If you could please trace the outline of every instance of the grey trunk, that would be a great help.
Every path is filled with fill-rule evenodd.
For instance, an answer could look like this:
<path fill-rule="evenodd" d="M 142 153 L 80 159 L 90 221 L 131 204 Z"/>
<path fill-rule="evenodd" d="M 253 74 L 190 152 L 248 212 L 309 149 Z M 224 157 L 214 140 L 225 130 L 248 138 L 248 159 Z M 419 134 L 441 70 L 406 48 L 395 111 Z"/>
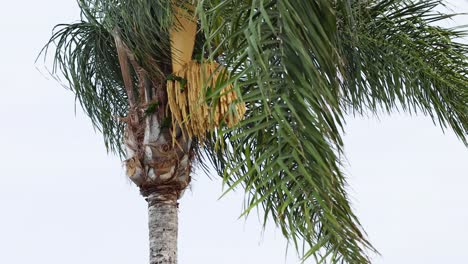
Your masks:
<path fill-rule="evenodd" d="M 178 225 L 178 206 L 176 198 L 174 200 L 160 199 L 156 195 L 151 195 L 147 198 L 149 213 L 149 230 L 150 252 L 150 264 L 177 264 L 177 247 Z"/>

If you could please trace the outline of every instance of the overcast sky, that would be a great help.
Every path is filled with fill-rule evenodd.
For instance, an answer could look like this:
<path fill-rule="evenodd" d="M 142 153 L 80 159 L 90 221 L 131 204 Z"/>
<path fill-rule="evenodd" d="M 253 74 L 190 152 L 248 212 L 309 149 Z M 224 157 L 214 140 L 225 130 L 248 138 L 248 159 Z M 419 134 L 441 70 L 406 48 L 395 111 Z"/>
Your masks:
<path fill-rule="evenodd" d="M 2 0 L 0 11 L 0 176 L 0 264 L 43 264 L 141 264 L 148 263 L 147 206 L 135 187 L 126 179 L 120 159 L 106 153 L 100 134 L 96 133 L 80 109 L 74 110 L 74 96 L 47 75 L 42 63 L 34 64 L 35 57 L 48 39 L 55 24 L 72 21 L 78 19 L 78 9 L 74 0 L 12 1 Z M 466 263 L 468 256 L 468 191 L 468 151 L 451 131 L 444 133 L 427 118 L 396 114 L 391 117 L 384 116 L 379 119 L 348 118 L 345 140 L 348 163 L 346 170 L 349 181 L 349 192 L 355 209 L 372 242 L 382 255 L 374 257 L 374 263 L 395 264 L 415 264 Z M 242 193 L 233 193 L 220 200 L 221 183 L 214 174 L 211 178 L 196 170 L 190 191 L 186 192 L 180 204 L 179 264 L 297 263 L 298 259 L 292 249 L 286 257 L 286 243 L 274 226 L 268 226 L 264 234 L 255 213 L 247 220 L 237 219 L 242 209 Z M 450 1 L 456 11 L 468 12 L 468 4 L 465 0 Z M 468 23 L 467 17 L 457 19 L 457 24 Z"/>

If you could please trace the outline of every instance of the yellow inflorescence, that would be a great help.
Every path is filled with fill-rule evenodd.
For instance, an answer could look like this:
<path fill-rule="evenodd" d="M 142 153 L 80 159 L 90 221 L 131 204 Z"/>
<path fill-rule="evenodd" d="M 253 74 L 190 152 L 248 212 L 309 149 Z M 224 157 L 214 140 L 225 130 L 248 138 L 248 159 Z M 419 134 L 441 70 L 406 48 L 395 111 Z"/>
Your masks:
<path fill-rule="evenodd" d="M 190 138 L 195 137 L 202 141 L 208 131 L 212 131 L 214 128 L 224 124 L 231 127 L 238 123 L 244 115 L 246 110 L 244 102 L 239 102 L 236 92 L 233 89 L 232 84 L 229 84 L 221 90 L 220 96 L 213 96 L 220 99 L 208 105 L 206 95 L 215 91 L 210 91 L 211 87 L 215 87 L 220 80 L 224 76 L 225 72 L 216 62 L 208 62 L 201 64 L 195 61 L 190 61 L 178 72 L 174 75 L 183 79 L 181 80 L 169 80 L 167 84 L 168 99 L 170 110 L 172 114 L 172 135 L 174 139 L 176 135 L 176 127 L 179 126 L 182 130 L 183 135 Z"/>

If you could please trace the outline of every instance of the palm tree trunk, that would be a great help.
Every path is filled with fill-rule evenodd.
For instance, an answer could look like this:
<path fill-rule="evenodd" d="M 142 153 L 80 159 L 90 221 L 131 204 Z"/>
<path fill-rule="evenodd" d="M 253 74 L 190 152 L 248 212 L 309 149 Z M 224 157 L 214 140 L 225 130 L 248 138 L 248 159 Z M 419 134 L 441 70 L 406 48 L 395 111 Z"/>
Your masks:
<path fill-rule="evenodd" d="M 148 201 L 149 219 L 149 231 L 150 253 L 150 264 L 177 264 L 177 247 L 178 225 L 178 209 L 177 196 L 162 196 L 158 194 L 150 194 L 146 200 Z"/>
<path fill-rule="evenodd" d="M 177 264 L 178 206 L 178 199 L 182 196 L 183 192 L 190 182 L 191 162 L 193 158 L 193 151 L 191 141 L 180 138 L 176 145 L 165 139 L 170 138 L 168 128 L 163 130 L 159 127 L 156 118 L 147 117 L 145 126 L 139 125 L 145 128 L 144 135 L 138 143 L 138 130 L 138 126 L 134 127 L 130 125 L 126 128 L 125 141 L 128 158 L 126 162 L 127 175 L 140 189 L 142 196 L 147 198 L 148 206 L 149 239 L 150 245 L 150 264 Z"/>
<path fill-rule="evenodd" d="M 122 74 L 129 101 L 130 108 L 127 116 L 121 119 L 126 123 L 124 138 L 127 158 L 125 162 L 127 175 L 140 189 L 141 193 L 146 199 L 148 203 L 150 255 L 150 264 L 177 264 L 178 205 L 177 201 L 190 182 L 191 163 L 194 155 L 191 139 L 183 137 L 182 128 L 163 124 L 171 116 L 167 114 L 167 101 L 166 79 L 156 78 L 151 79 L 149 74 L 138 63 L 135 56 L 121 39 L 119 29 L 115 28 L 113 32 Z M 138 90 L 134 86 L 134 79 L 132 75 L 131 66 L 136 74 L 138 81 Z M 191 21 L 193 29 L 193 35 L 195 35 L 196 23 Z M 149 112 L 149 105 L 154 105 L 156 109 Z M 186 60 L 190 60 L 191 52 Z"/>

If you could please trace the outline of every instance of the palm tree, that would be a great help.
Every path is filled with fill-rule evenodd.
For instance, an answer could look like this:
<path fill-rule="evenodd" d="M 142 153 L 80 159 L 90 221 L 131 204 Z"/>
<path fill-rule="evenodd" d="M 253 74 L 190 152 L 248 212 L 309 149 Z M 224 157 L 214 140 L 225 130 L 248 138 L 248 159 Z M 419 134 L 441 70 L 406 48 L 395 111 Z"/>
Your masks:
<path fill-rule="evenodd" d="M 211 163 L 230 189 L 243 188 L 246 194 L 245 216 L 254 208 L 261 207 L 265 222 L 272 219 L 287 239 L 303 252 L 304 260 L 312 256 L 319 263 L 369 263 L 368 252 L 374 251 L 350 205 L 346 192 L 346 180 L 342 172 L 343 145 L 342 134 L 347 115 L 377 114 L 397 110 L 428 115 L 443 128 L 451 128 L 466 146 L 468 127 L 468 46 L 456 41 L 466 33 L 460 29 L 439 27 L 434 23 L 450 19 L 453 15 L 436 12 L 442 0 L 349 0 L 345 1 L 309 0 L 142 0 L 136 1 L 114 0 L 80 0 L 81 20 L 75 23 L 58 25 L 43 54 L 54 44 L 54 72 L 66 79 L 77 100 L 93 123 L 103 134 L 106 147 L 123 158 L 128 176 L 140 189 L 149 204 L 150 263 L 177 263 L 177 202 L 190 182 L 190 173 L 195 160 L 206 170 Z"/>

